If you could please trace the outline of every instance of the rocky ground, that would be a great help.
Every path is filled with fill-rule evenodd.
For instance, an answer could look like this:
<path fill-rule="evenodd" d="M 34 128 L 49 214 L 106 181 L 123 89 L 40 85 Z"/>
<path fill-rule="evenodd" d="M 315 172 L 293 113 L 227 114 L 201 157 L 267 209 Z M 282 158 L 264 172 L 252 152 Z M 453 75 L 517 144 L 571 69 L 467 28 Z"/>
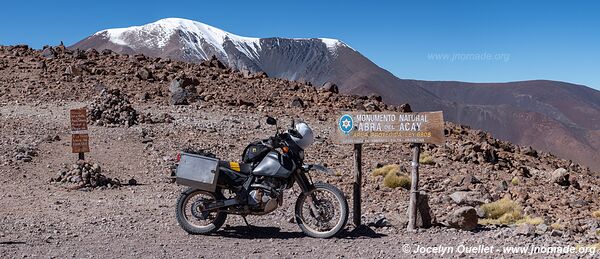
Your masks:
<path fill-rule="evenodd" d="M 0 206 L 0 253 L 7 257 L 172 257 L 176 256 L 213 257 L 413 257 L 403 252 L 404 246 L 478 246 L 568 245 L 574 246 L 598 243 L 599 220 L 592 217 L 592 212 L 599 210 L 600 181 L 597 172 L 551 155 L 498 140 L 483 132 L 452 124 L 446 126 L 447 144 L 443 146 L 425 146 L 423 152 L 433 160 L 421 166 L 421 189 L 427 192 L 434 220 L 433 227 L 412 234 L 405 231 L 408 191 L 402 188 L 392 189 L 383 186 L 381 179 L 369 173 L 379 165 L 398 163 L 409 167 L 409 148 L 405 144 L 364 145 L 363 221 L 370 227 L 357 230 L 351 224 L 339 238 L 321 240 L 304 237 L 291 219 L 297 190 L 288 191 L 283 207 L 265 217 L 248 217 L 255 228 L 250 231 L 239 217 L 229 217 L 225 229 L 211 236 L 189 236 L 177 224 L 174 214 L 176 197 L 183 187 L 172 183 L 169 178 L 177 151 L 190 146 L 208 149 L 223 159 L 238 160 L 245 143 L 268 136 L 275 130 L 263 122 L 268 114 L 286 123 L 292 118 L 303 118 L 316 130 L 318 142 L 306 152 L 309 162 L 324 163 L 337 172 L 336 177 L 315 177 L 339 186 L 347 195 L 351 194 L 352 170 L 352 152 L 350 146 L 335 144 L 332 139 L 337 110 L 401 110 L 384 104 L 378 96 L 362 97 L 338 95 L 334 85 L 315 87 L 308 84 L 269 78 L 265 75 L 231 71 L 215 60 L 193 64 L 136 56 L 119 55 L 105 51 L 69 51 L 60 46 L 39 51 L 23 46 L 0 46 L 0 175 L 2 180 Z M 466 206 L 475 207 L 507 196 L 520 204 L 527 215 L 544 218 L 545 225 L 560 223 L 562 230 L 524 231 L 518 226 L 478 226 L 473 232 L 447 227 L 450 215 Z M 72 167 L 77 157 L 70 153 L 69 109 L 83 107 L 90 109 L 90 130 L 91 152 L 85 155 L 90 165 Z M 99 187 L 92 184 L 92 175 L 100 174 L 111 184 Z M 488 257 L 523 257 L 518 255 L 493 253 Z M 452 256 L 472 255 L 455 252 Z"/>

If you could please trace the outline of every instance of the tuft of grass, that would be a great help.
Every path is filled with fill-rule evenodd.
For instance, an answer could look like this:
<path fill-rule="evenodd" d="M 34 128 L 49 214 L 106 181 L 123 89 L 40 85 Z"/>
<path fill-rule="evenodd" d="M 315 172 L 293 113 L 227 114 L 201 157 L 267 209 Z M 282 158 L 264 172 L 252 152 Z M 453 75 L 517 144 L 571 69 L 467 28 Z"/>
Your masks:
<path fill-rule="evenodd" d="M 551 223 L 551 228 L 557 230 L 564 230 L 564 225 L 563 225 L 559 223 L 553 223 L 552 225 Z"/>
<path fill-rule="evenodd" d="M 410 189 L 411 181 L 409 177 L 401 173 L 401 167 L 397 164 L 390 164 L 376 169 L 371 172 L 373 177 L 383 176 L 383 183 L 385 187 L 392 188 L 396 188 L 401 187 L 406 189 Z"/>
<path fill-rule="evenodd" d="M 480 219 L 479 223 L 483 225 L 506 225 L 515 224 L 520 221 L 524 220 L 523 222 L 527 221 L 527 218 L 524 219 L 522 208 L 516 203 L 508 198 L 503 198 L 503 199 L 493 202 L 482 205 L 481 208 L 484 212 L 484 219 Z M 540 220 L 536 219 L 531 219 L 530 217 L 529 222 L 536 222 Z"/>
<path fill-rule="evenodd" d="M 385 177 L 386 176 L 390 173 L 392 173 L 396 174 L 400 173 L 400 166 L 397 164 L 389 164 L 382 167 L 376 169 L 372 171 L 372 176 L 374 177 L 381 176 Z"/>
<path fill-rule="evenodd" d="M 520 181 L 518 177 L 514 177 L 511 181 L 511 184 L 515 186 L 519 185 L 520 183 Z"/>
<path fill-rule="evenodd" d="M 525 217 L 521 219 L 516 221 L 517 226 L 518 225 L 522 224 L 539 225 L 544 223 L 544 219 L 540 217 L 537 217 L 533 218 L 529 216 L 525 216 Z"/>
<path fill-rule="evenodd" d="M 405 175 L 399 175 L 395 173 L 388 173 L 384 178 L 383 182 L 386 187 L 390 188 L 394 188 L 401 187 L 407 189 L 409 189 L 411 184 L 411 180 Z"/>
<path fill-rule="evenodd" d="M 599 210 L 592 212 L 592 216 L 597 219 L 600 219 L 600 210 Z"/>
<path fill-rule="evenodd" d="M 513 201 L 508 198 L 504 198 L 497 201 L 482 205 L 481 207 L 485 213 L 485 218 L 498 219 L 507 214 L 512 214 L 514 215 L 522 213 L 522 209 L 517 203 Z"/>
<path fill-rule="evenodd" d="M 431 165 L 435 164 L 435 161 L 434 161 L 432 156 L 427 153 L 423 153 L 419 158 L 419 163 L 422 164 L 427 165 Z"/>

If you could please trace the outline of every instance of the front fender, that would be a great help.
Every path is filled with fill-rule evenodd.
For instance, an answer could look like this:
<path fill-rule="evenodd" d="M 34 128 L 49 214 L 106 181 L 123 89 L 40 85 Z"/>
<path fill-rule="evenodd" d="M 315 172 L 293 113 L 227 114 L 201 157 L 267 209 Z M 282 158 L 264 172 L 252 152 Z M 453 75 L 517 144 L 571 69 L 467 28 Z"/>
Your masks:
<path fill-rule="evenodd" d="M 318 164 L 307 164 L 302 167 L 307 171 L 312 170 L 314 170 L 319 171 L 324 173 L 327 174 L 333 175 L 334 174 L 333 170 L 330 169 L 322 165 Z"/>

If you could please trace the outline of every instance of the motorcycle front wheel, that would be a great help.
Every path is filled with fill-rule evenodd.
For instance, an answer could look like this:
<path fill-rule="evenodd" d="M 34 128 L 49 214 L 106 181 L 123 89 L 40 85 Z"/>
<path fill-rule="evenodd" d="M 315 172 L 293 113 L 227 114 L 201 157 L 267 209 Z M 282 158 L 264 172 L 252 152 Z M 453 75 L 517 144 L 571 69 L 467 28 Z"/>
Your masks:
<path fill-rule="evenodd" d="M 177 201 L 176 213 L 176 217 L 179 224 L 185 231 L 191 234 L 207 234 L 218 230 L 225 222 L 227 215 L 226 213 L 218 210 L 209 211 L 204 209 L 203 204 L 217 200 L 223 200 L 224 198 L 223 194 L 218 189 L 214 193 L 191 188 L 189 188 L 181 193 Z"/>
<path fill-rule="evenodd" d="M 334 186 L 326 183 L 314 183 L 314 189 L 309 192 L 301 194 L 296 201 L 295 210 L 295 219 L 301 230 L 308 236 L 319 238 L 329 238 L 334 236 L 340 232 L 347 223 L 348 215 L 348 207 L 346 198 L 340 190 Z"/>

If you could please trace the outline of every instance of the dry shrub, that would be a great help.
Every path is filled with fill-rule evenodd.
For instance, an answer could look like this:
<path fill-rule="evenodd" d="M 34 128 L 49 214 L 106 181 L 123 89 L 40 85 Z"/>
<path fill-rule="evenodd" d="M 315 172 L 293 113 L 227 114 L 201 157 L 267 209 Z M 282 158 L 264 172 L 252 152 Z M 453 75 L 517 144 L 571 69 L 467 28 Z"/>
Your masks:
<path fill-rule="evenodd" d="M 597 219 L 600 219 L 600 210 L 599 210 L 592 212 L 592 216 Z"/>
<path fill-rule="evenodd" d="M 435 164 L 435 162 L 432 156 L 427 153 L 423 153 L 419 158 L 419 163 L 422 164 L 427 165 L 431 165 Z"/>
<path fill-rule="evenodd" d="M 504 198 L 497 201 L 482 205 L 481 207 L 485 214 L 484 219 L 480 219 L 479 223 L 483 225 L 508 225 L 517 223 L 519 220 L 523 220 L 522 209 L 518 204 L 508 198 Z"/>
<path fill-rule="evenodd" d="M 537 217 L 533 218 L 529 216 L 525 216 L 524 218 L 517 221 L 516 224 L 520 225 L 521 224 L 539 225 L 544 223 L 544 219 L 540 217 Z"/>
<path fill-rule="evenodd" d="M 372 175 L 373 177 L 382 176 L 386 177 L 389 173 L 393 173 L 396 174 L 400 173 L 400 166 L 397 164 L 389 164 L 382 167 L 373 170 Z"/>
<path fill-rule="evenodd" d="M 411 180 L 405 175 L 399 175 L 395 173 L 388 173 L 384 178 L 384 186 L 388 187 L 389 188 L 394 188 L 401 187 L 407 189 L 409 189 L 411 184 Z"/>
<path fill-rule="evenodd" d="M 564 229 L 564 225 L 563 225 L 559 223 L 553 223 L 552 225 L 551 223 L 551 228 L 557 230 L 562 230 Z"/>
<path fill-rule="evenodd" d="M 411 183 L 409 177 L 401 173 L 401 167 L 397 164 L 390 164 L 373 170 L 372 175 L 374 177 L 383 176 L 383 183 L 385 187 L 392 188 L 396 188 L 401 187 L 409 190 Z"/>
<path fill-rule="evenodd" d="M 519 185 L 520 183 L 520 181 L 518 177 L 514 177 L 511 181 L 511 184 L 515 186 Z"/>

